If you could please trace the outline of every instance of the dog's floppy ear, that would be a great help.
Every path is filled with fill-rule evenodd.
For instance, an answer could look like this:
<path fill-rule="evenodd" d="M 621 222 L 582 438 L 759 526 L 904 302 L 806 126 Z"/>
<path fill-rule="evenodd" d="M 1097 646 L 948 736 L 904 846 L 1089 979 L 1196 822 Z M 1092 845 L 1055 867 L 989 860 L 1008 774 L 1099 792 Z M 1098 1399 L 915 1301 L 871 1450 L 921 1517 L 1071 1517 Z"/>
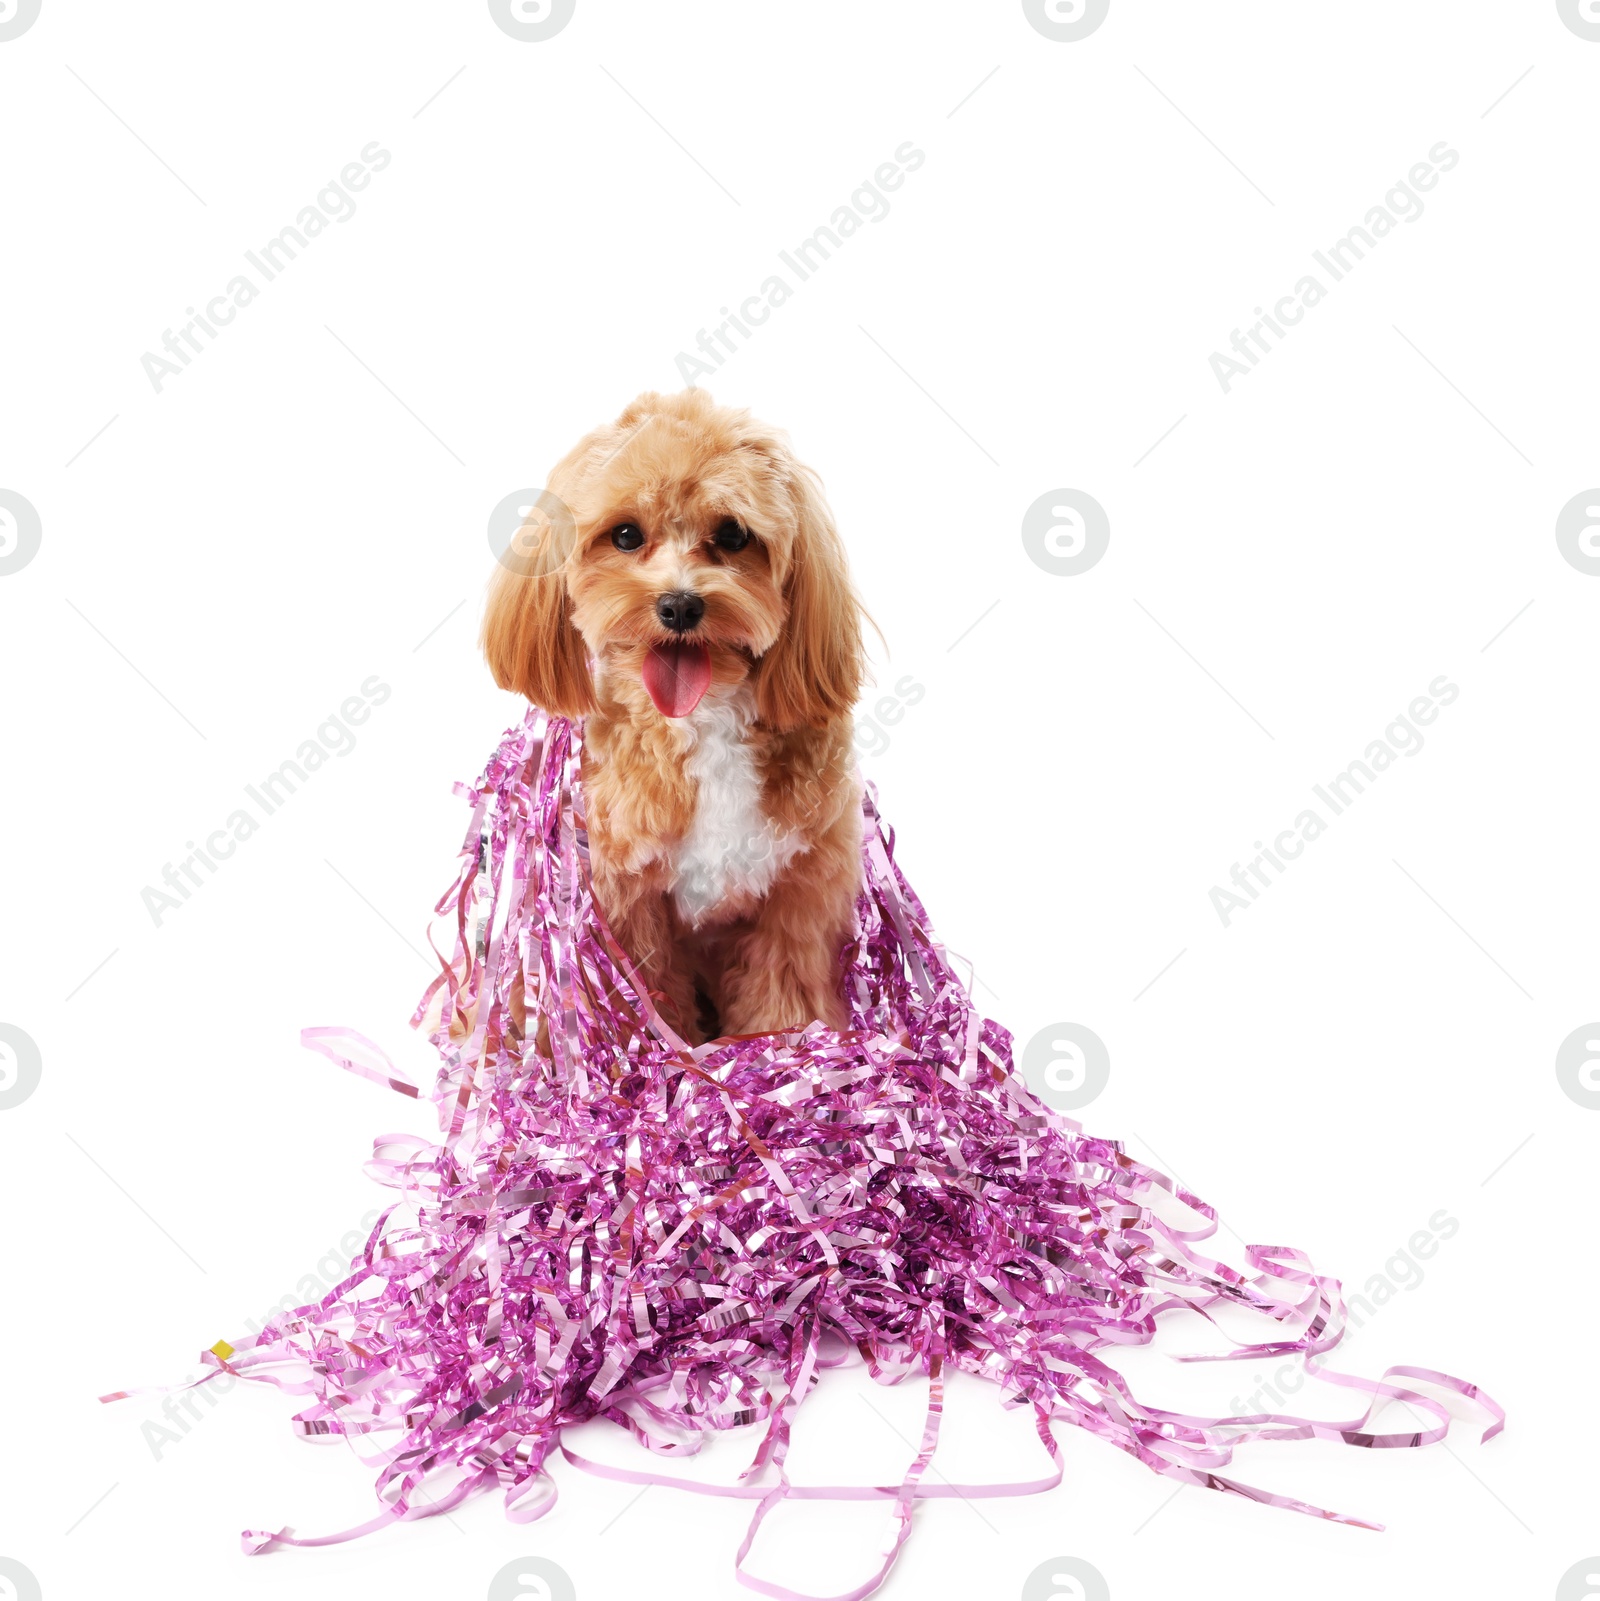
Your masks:
<path fill-rule="evenodd" d="M 756 665 L 755 686 L 758 714 L 768 726 L 783 732 L 804 726 L 819 727 L 850 712 L 858 696 L 863 674 L 860 609 L 850 582 L 843 546 L 819 486 L 807 469 L 796 468 L 788 487 L 797 515 L 797 531 L 782 584 L 788 610 L 780 636 Z"/>
<path fill-rule="evenodd" d="M 491 582 L 482 631 L 482 648 L 498 686 L 519 693 L 544 710 L 569 719 L 579 718 L 596 709 L 586 644 L 572 622 L 566 575 L 575 541 L 571 514 L 558 498 L 547 490 L 532 508 L 503 555 Z"/>

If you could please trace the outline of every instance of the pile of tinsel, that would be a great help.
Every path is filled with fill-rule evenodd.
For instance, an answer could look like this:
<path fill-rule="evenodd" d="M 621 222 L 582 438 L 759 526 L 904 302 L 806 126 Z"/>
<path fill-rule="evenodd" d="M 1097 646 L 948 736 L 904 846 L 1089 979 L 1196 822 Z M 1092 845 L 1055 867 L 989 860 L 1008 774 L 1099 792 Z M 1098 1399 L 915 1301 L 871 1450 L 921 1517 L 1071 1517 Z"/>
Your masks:
<path fill-rule="evenodd" d="M 224 1371 L 314 1398 L 294 1420 L 303 1435 L 345 1434 L 378 1472 L 379 1514 L 359 1528 L 320 1538 L 247 1531 L 245 1550 L 320 1544 L 451 1509 L 473 1493 L 498 1485 L 510 1518 L 529 1521 L 554 1503 L 551 1455 L 614 1478 L 750 1498 L 757 1504 L 735 1566 L 742 1581 L 776 1597 L 794 1593 L 744 1571 L 760 1520 L 783 1498 L 883 1498 L 893 1525 L 882 1566 L 851 1597 L 876 1589 L 906 1538 L 918 1498 L 1028 1493 L 1059 1482 L 1056 1418 L 1087 1429 L 1171 1478 L 1346 1522 L 1359 1522 L 1222 1476 L 1238 1443 L 1317 1436 L 1368 1447 L 1413 1447 L 1444 1437 L 1450 1415 L 1436 1397 L 1393 1381 L 1414 1379 L 1477 1401 L 1500 1428 L 1504 1414 L 1472 1385 L 1423 1368 L 1391 1368 L 1380 1381 L 1358 1380 L 1317 1365 L 1344 1331 L 1341 1289 L 1292 1248 L 1249 1246 L 1245 1273 L 1195 1250 L 1217 1225 L 1205 1203 L 1040 1103 L 1012 1070 L 1010 1034 L 978 1014 L 898 865 L 873 799 L 865 801 L 864 885 L 841 971 L 851 1026 L 687 1045 L 664 1024 L 591 899 L 581 782 L 581 728 L 531 709 L 466 794 L 473 807 L 460 876 L 436 908 L 455 924 L 456 947 L 418 1009 L 443 1060 L 435 1088 L 440 1143 L 392 1134 L 376 1143 L 373 1171 L 415 1210 L 414 1227 L 387 1211 L 345 1280 L 321 1300 L 205 1354 L 206 1382 Z M 1276 1414 L 1202 1418 L 1142 1405 L 1103 1352 L 1149 1340 L 1163 1311 L 1234 1306 L 1265 1316 L 1275 1338 L 1223 1352 L 1230 1359 L 1300 1354 L 1321 1377 L 1363 1391 L 1362 1415 L 1338 1424 Z M 784 1465 L 796 1412 L 821 1371 L 855 1350 L 880 1382 L 925 1375 L 929 1396 L 924 1435 L 899 1482 L 874 1487 L 791 1484 Z M 947 1363 L 995 1381 L 1007 1405 L 1029 1406 L 1054 1470 L 1028 1483 L 953 1486 L 929 1481 Z M 661 1457 L 690 1456 L 712 1432 L 757 1425 L 754 1457 L 737 1485 L 707 1486 L 677 1474 L 599 1466 L 562 1443 L 569 1424 L 609 1418 Z M 307 1030 L 307 1042 L 352 1070 L 416 1096 L 372 1043 L 342 1030 Z M 1422 1432 L 1368 1433 L 1366 1423 L 1386 1399 L 1403 1399 L 1432 1419 Z M 1159 1187 L 1207 1222 L 1187 1231 L 1163 1221 L 1148 1203 Z"/>

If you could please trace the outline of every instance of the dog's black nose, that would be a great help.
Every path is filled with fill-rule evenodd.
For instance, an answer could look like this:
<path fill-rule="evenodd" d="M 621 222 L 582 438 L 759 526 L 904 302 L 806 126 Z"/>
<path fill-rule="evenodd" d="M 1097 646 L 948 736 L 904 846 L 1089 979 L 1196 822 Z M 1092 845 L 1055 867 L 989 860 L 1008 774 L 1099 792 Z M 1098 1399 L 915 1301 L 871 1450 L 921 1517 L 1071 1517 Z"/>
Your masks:
<path fill-rule="evenodd" d="M 662 624 L 675 632 L 685 632 L 697 626 L 704 616 L 705 604 L 700 596 L 690 591 L 680 590 L 661 594 L 656 605 L 657 615 Z"/>

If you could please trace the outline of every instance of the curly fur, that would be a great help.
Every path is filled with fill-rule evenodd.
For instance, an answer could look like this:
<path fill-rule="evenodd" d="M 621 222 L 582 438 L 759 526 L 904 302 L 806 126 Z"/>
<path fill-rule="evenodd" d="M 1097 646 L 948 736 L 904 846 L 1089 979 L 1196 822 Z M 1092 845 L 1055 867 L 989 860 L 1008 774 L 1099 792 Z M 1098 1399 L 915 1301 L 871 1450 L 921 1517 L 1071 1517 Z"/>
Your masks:
<path fill-rule="evenodd" d="M 611 928 L 642 973 L 668 1020 L 689 1040 L 845 1021 L 837 978 L 860 881 L 860 796 L 852 754 L 851 713 L 862 679 L 861 615 L 833 519 L 815 477 L 795 460 L 784 435 L 693 388 L 676 395 L 643 394 L 614 422 L 590 432 L 559 464 L 493 580 L 483 631 L 484 652 L 499 684 L 562 716 L 585 719 L 585 771 L 591 865 L 596 895 Z M 687 637 L 709 646 L 712 674 L 709 692 L 686 717 L 671 719 L 657 710 L 641 681 L 645 657 L 668 636 L 655 611 L 661 594 L 687 590 L 704 600 L 704 618 Z M 715 531 L 730 517 L 754 536 L 744 550 L 730 553 L 714 544 Z M 610 532 L 624 522 L 637 524 L 647 541 L 637 552 L 615 548 Z"/>

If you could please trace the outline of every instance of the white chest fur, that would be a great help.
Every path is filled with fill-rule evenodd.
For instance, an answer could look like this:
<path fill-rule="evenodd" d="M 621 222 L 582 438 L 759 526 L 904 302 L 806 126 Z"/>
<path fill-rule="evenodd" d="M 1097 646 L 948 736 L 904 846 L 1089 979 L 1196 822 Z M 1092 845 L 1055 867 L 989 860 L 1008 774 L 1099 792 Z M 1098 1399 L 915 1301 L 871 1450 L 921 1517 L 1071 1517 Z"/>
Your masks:
<path fill-rule="evenodd" d="M 684 746 L 684 769 L 696 784 L 696 808 L 690 830 L 668 853 L 674 873 L 673 897 L 680 915 L 692 926 L 718 920 L 719 911 L 733 915 L 764 896 L 777 876 L 803 847 L 801 836 L 777 831 L 762 809 L 760 776 L 748 734 L 756 713 L 748 686 L 727 694 L 709 693 L 678 726 Z"/>

